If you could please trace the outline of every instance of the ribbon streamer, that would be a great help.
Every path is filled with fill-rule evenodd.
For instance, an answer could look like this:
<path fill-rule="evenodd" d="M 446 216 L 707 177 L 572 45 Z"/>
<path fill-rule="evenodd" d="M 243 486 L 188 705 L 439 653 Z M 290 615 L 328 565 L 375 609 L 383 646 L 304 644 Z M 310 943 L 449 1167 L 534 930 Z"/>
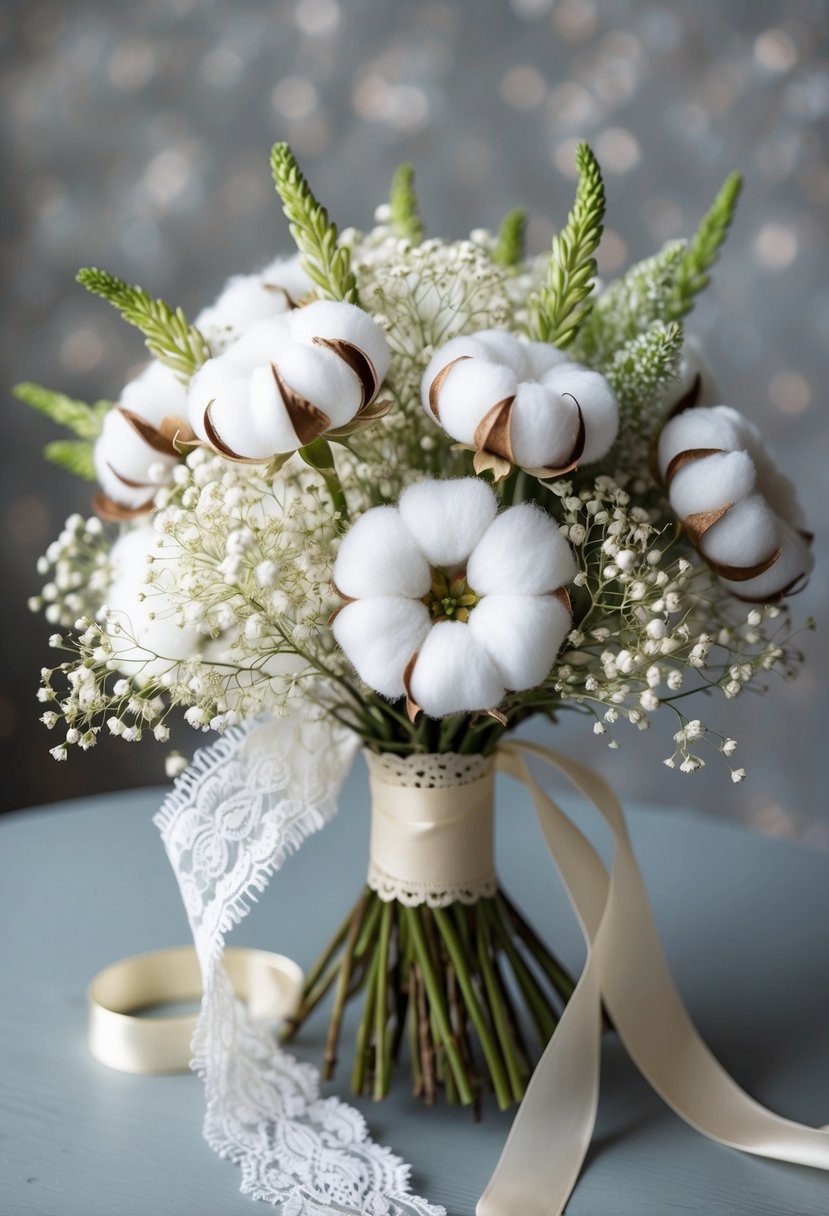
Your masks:
<path fill-rule="evenodd" d="M 745 1093 L 714 1058 L 694 1027 L 670 976 L 621 806 L 611 787 L 597 774 L 574 760 L 535 744 L 513 741 L 500 746 L 497 767 L 525 785 L 531 794 L 539 823 L 589 947 L 585 968 L 557 1028 L 534 1073 L 493 1176 L 477 1206 L 477 1216 L 561 1216 L 579 1174 L 592 1135 L 598 1101 L 602 1000 L 629 1055 L 649 1084 L 677 1114 L 703 1135 L 724 1145 L 772 1159 L 829 1169 L 829 1128 L 815 1129 L 775 1115 Z M 532 777 L 524 757 L 533 756 L 559 771 L 594 805 L 614 834 L 614 855 L 609 874 L 590 842 Z"/>

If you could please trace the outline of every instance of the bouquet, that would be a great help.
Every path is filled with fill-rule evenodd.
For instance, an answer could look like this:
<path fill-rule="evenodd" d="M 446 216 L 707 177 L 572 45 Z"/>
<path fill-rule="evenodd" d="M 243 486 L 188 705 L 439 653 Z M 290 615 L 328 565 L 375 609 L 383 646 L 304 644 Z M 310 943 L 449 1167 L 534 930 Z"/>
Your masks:
<path fill-rule="evenodd" d="M 721 400 L 702 351 L 683 328 L 727 236 L 741 183 L 730 175 L 691 240 L 672 242 L 610 283 L 597 282 L 595 257 L 606 207 L 601 171 L 588 145 L 578 147 L 576 201 L 546 255 L 525 254 L 523 211 L 508 214 L 495 235 L 481 229 L 454 243 L 426 236 L 410 167 L 399 169 L 372 231 L 337 230 L 284 143 L 271 156 L 272 176 L 299 253 L 234 279 L 196 318 L 97 268 L 82 270 L 77 279 L 143 333 L 152 361 L 117 397 L 89 405 L 27 382 L 16 394 L 75 434 L 48 446 L 47 458 L 98 485 L 92 518 L 71 517 L 38 566 L 47 583 L 32 604 L 52 622 L 59 661 L 43 670 L 44 724 L 62 734 L 51 755 L 92 748 L 102 731 L 133 742 L 149 732 L 162 744 L 178 711 L 194 729 L 239 739 L 251 723 L 312 723 L 321 742 L 305 762 L 312 770 L 363 747 L 372 781 L 373 826 L 367 885 L 310 974 L 286 1035 L 295 1035 L 318 1003 L 333 998 L 323 1075 L 336 1068 L 345 1003 L 362 1005 L 350 1066 L 353 1090 L 383 1098 L 399 1057 L 407 1054 L 416 1094 L 478 1109 L 489 1093 L 502 1109 L 519 1100 L 573 992 L 574 981 L 497 880 L 492 853 L 492 771 L 523 722 L 574 712 L 614 750 L 623 724 L 643 732 L 657 713 L 674 717 L 674 748 L 664 764 L 687 775 L 718 758 L 739 782 L 735 740 L 690 713 L 701 698 L 732 700 L 773 673 L 792 674 L 799 659 L 785 599 L 803 585 L 812 565 L 809 533 L 793 486 L 776 465 L 753 421 Z M 171 776 L 188 763 L 176 753 L 167 758 Z"/>

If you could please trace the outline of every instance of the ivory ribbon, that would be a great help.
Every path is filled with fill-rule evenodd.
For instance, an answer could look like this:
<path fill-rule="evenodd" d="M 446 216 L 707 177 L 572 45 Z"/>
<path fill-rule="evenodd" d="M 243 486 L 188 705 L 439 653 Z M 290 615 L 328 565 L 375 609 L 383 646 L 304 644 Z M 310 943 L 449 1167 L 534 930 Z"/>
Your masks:
<path fill-rule="evenodd" d="M 772 1114 L 743 1091 L 714 1058 L 693 1025 L 670 976 L 619 800 L 608 784 L 584 765 L 538 745 L 514 741 L 501 744 L 496 765 L 528 787 L 547 846 L 560 872 L 588 945 L 587 961 L 572 997 L 531 1079 L 494 1174 L 476 1208 L 477 1216 L 561 1216 L 580 1171 L 593 1131 L 598 1102 L 602 1001 L 629 1055 L 647 1081 L 675 1112 L 702 1134 L 725 1145 L 768 1158 L 829 1169 L 829 1128 L 815 1129 Z M 534 780 L 524 757 L 534 756 L 562 773 L 597 808 L 614 835 L 614 854 L 609 873 L 591 843 Z"/>
<path fill-rule="evenodd" d="M 455 901 L 471 902 L 483 895 L 494 893 L 497 884 L 493 856 L 494 765 L 490 762 L 481 774 L 461 783 L 436 787 L 428 783 L 428 773 L 422 785 L 402 785 L 390 770 L 385 757 L 366 751 L 371 791 L 371 828 L 368 884 L 386 901 L 396 900 L 410 904 L 445 905 Z"/>
<path fill-rule="evenodd" d="M 89 1047 L 94 1058 L 116 1070 L 139 1074 L 155 1074 L 190 1070 L 191 1042 L 197 1019 L 196 1013 L 153 1018 L 136 1016 L 136 1012 L 156 1004 L 200 999 L 202 993 L 200 968 L 195 948 L 188 946 L 160 950 L 120 960 L 96 974 L 89 987 Z M 304 975 L 297 964 L 286 957 L 261 950 L 229 947 L 222 958 L 237 996 L 247 1003 L 251 1017 L 263 1021 L 279 1021 L 296 1009 L 302 989 Z"/>

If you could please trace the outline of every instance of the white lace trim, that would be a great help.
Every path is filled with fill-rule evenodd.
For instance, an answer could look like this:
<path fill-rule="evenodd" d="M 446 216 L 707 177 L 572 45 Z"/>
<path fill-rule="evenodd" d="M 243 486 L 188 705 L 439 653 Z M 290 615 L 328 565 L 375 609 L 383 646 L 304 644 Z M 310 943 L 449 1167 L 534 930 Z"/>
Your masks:
<path fill-rule="evenodd" d="M 400 756 L 389 752 L 367 752 L 371 766 L 380 772 L 388 783 L 406 788 L 442 789 L 465 785 L 490 773 L 494 766 L 494 758 L 477 754 L 465 755 L 454 753 L 431 753 Z"/>
<path fill-rule="evenodd" d="M 355 739 L 326 720 L 278 719 L 251 723 L 228 732 L 220 741 L 199 752 L 155 816 L 181 891 L 202 968 L 204 997 L 194 1038 L 192 1067 L 203 1077 L 207 1107 L 203 1133 L 214 1151 L 242 1166 L 242 1191 L 280 1207 L 284 1216 L 445 1216 L 445 1210 L 409 1193 L 409 1167 L 386 1148 L 371 1141 L 361 1113 L 335 1098 L 320 1099 L 318 1071 L 277 1047 L 269 1027 L 253 1022 L 236 998 L 221 962 L 227 934 L 246 916 L 256 898 L 291 853 L 335 815 L 337 797 L 356 750 Z"/>
<path fill-rule="evenodd" d="M 439 891 L 429 884 L 419 884 L 410 881 L 404 882 L 383 873 L 375 863 L 370 862 L 366 884 L 386 902 L 395 901 L 410 907 L 425 905 L 434 908 L 443 908 L 455 903 L 472 905 L 482 898 L 494 896 L 498 890 L 498 880 L 496 875 L 491 873 L 474 882 L 442 887 Z"/>

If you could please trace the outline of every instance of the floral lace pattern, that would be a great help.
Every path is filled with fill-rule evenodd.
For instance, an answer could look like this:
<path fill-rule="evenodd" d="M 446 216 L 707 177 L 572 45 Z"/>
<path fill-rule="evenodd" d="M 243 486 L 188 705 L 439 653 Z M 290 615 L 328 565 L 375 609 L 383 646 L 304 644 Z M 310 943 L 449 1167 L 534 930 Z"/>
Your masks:
<path fill-rule="evenodd" d="M 280 1207 L 285 1216 L 445 1216 L 445 1210 L 409 1193 L 409 1167 L 386 1148 L 371 1141 L 362 1114 L 335 1098 L 320 1098 L 317 1068 L 300 1062 L 277 1046 L 269 1027 L 253 1022 L 235 995 L 221 962 L 227 934 L 246 917 L 252 901 L 304 840 L 324 826 L 337 810 L 337 797 L 356 750 L 356 739 L 325 721 L 282 718 L 255 721 L 227 732 L 218 742 L 198 753 L 155 817 L 182 894 L 202 969 L 204 998 L 193 1042 L 193 1067 L 203 1078 L 207 1108 L 203 1133 L 213 1150 L 242 1166 L 242 1191 Z"/>

